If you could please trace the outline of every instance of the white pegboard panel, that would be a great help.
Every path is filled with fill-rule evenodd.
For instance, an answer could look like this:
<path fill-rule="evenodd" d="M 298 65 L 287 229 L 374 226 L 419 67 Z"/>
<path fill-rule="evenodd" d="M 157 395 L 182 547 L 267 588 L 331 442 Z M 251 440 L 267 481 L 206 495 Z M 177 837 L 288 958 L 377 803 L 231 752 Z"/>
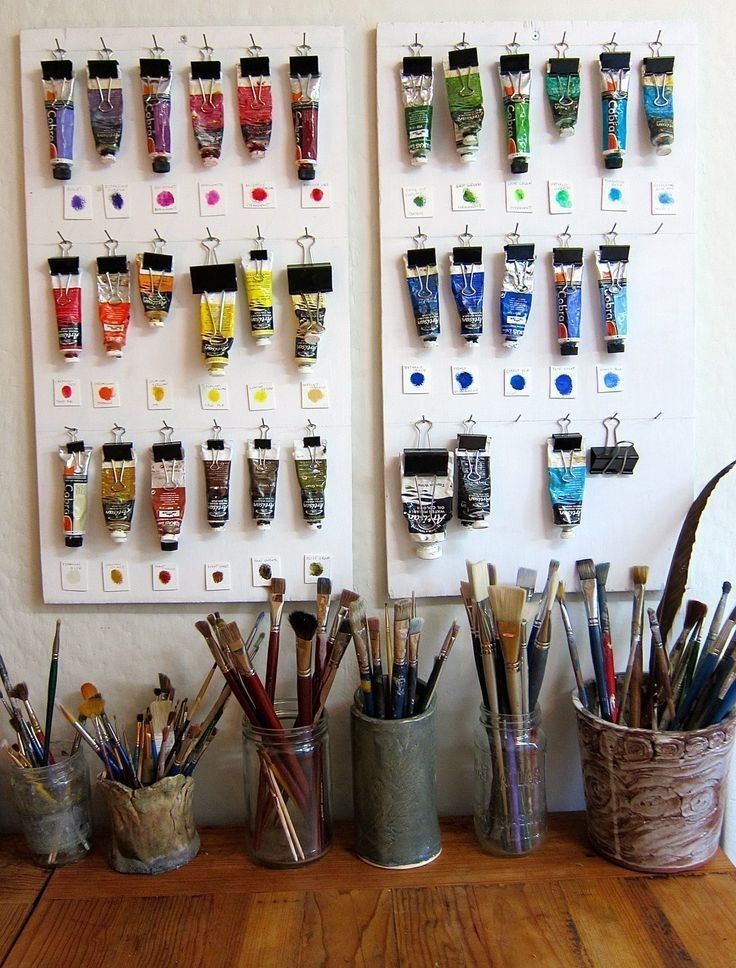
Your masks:
<path fill-rule="evenodd" d="M 674 538 L 694 491 L 695 216 L 695 113 L 697 30 L 691 22 L 549 22 L 380 24 L 376 35 L 381 237 L 383 388 L 388 576 L 390 595 L 454 595 L 468 559 L 486 557 L 495 562 L 502 580 L 513 581 L 519 564 L 542 568 L 550 556 L 561 559 L 561 577 L 575 588 L 574 562 L 582 556 L 611 561 L 610 589 L 628 589 L 630 564 L 649 563 L 652 588 L 663 584 Z M 438 561 L 417 559 L 401 513 L 399 456 L 403 448 L 415 445 L 414 421 L 423 415 L 434 422 L 432 446 L 451 446 L 471 412 L 479 432 L 491 435 L 493 494 L 488 530 L 468 531 L 452 520 Z M 545 444 L 560 417 L 570 414 L 573 429 L 584 433 L 587 446 L 604 444 L 603 419 L 616 411 L 622 421 L 620 436 L 634 441 L 641 458 L 632 478 L 587 477 L 582 523 L 570 540 L 560 540 L 547 494 Z M 440 63 L 464 32 L 469 45 L 478 47 L 485 111 L 478 158 L 472 165 L 459 162 Z M 532 55 L 531 156 L 528 175 L 512 176 L 507 165 L 497 61 L 516 31 L 520 49 Z M 621 172 L 605 172 L 600 151 L 600 92 L 598 54 L 615 30 L 619 50 L 631 50 L 628 148 Z M 418 168 L 409 165 L 399 82 L 400 64 L 416 34 L 435 64 L 433 146 L 428 164 Z M 624 355 L 609 356 L 602 340 L 594 251 L 615 222 L 620 242 L 632 244 L 628 275 L 629 335 Z M 502 275 L 504 236 L 518 223 L 522 241 L 535 241 L 537 258 L 531 319 L 518 348 L 506 351 L 500 332 L 498 298 Z M 585 247 L 582 336 L 578 358 L 562 358 L 557 348 L 550 250 L 569 223 L 573 244 Z M 650 145 L 641 100 L 641 61 L 661 28 L 662 54 L 675 54 L 676 144 L 670 157 L 657 157 Z M 449 253 L 466 226 L 484 248 L 485 290 L 484 333 L 475 349 L 463 341 L 449 287 Z M 401 260 L 419 226 L 438 253 L 442 331 L 436 347 L 428 351 L 417 338 Z M 561 140 L 552 123 L 544 89 L 546 63 L 565 32 L 570 56 L 580 57 L 582 91 L 578 125 L 573 137 Z M 577 397 L 569 400 L 549 399 L 549 367 L 565 363 L 577 367 Z M 480 181 L 486 198 L 484 211 L 452 212 L 450 185 Z M 625 179 L 629 198 L 628 212 L 601 210 L 601 179 L 606 176 Z M 505 182 L 520 178 L 531 181 L 533 213 L 513 214 L 506 211 Z M 574 211 L 568 215 L 549 214 L 548 183 L 552 179 L 573 183 Z M 429 366 L 431 391 L 420 396 L 402 393 L 402 364 Z M 504 397 L 504 367 L 529 367 L 532 383 L 531 397 Z M 676 185 L 677 213 L 661 217 L 651 214 L 651 182 Z M 434 207 L 432 217 L 405 218 L 402 188 L 427 189 Z M 623 366 L 624 390 L 614 394 L 597 393 L 596 365 Z M 478 370 L 478 394 L 453 395 L 451 367 L 472 365 Z"/>
<path fill-rule="evenodd" d="M 278 556 L 291 600 L 313 598 L 314 585 L 304 583 L 304 556 L 330 555 L 332 581 L 344 586 L 352 582 L 349 281 L 346 154 L 336 149 L 347 132 L 344 38 L 341 27 L 308 27 L 306 39 L 320 59 L 322 77 L 317 183 L 329 186 L 330 208 L 304 208 L 295 169 L 287 61 L 302 41 L 301 29 L 274 27 L 207 27 L 103 28 L 23 31 L 21 39 L 27 226 L 43 591 L 46 603 L 245 601 L 264 600 L 267 590 L 252 584 L 252 558 Z M 273 252 L 276 335 L 270 347 L 257 347 L 250 334 L 245 291 L 239 274 L 237 333 L 224 378 L 209 378 L 200 355 L 198 298 L 191 293 L 188 267 L 206 261 L 200 242 L 209 227 L 220 240 L 219 261 L 238 260 L 252 248 L 257 224 Z M 150 250 L 155 228 L 169 241 L 165 250 L 175 257 L 175 293 L 165 328 L 150 329 L 142 313 L 133 270 L 132 317 L 124 358 L 105 358 L 95 296 L 94 259 L 103 254 L 106 228 L 120 243 L 118 251 L 132 260 L 137 252 Z M 62 184 L 51 179 L 39 62 L 48 58 L 57 38 L 75 64 L 75 163 L 71 184 L 91 187 L 93 219 L 64 221 Z M 334 281 L 316 367 L 301 375 L 293 361 L 295 324 L 286 282 L 286 265 L 302 261 L 297 240 L 306 225 L 316 238 L 315 261 L 331 261 Z M 187 466 L 187 507 L 178 553 L 161 553 L 149 498 L 150 449 L 165 418 L 185 445 Z M 100 448 L 115 421 L 125 426 L 138 454 L 137 501 L 132 532 L 126 545 L 113 545 L 104 526 L 99 494 Z M 204 31 L 222 65 L 225 108 L 225 137 L 219 166 L 203 169 L 192 134 L 188 105 L 188 62 L 198 59 Z M 94 151 L 86 100 L 86 60 L 98 56 L 101 34 L 121 66 L 125 123 L 122 148 L 114 166 L 101 165 Z M 274 111 L 273 138 L 264 160 L 250 160 L 237 121 L 236 66 L 251 44 L 251 33 L 270 58 Z M 172 63 L 172 161 L 170 174 L 153 175 L 146 153 L 138 59 L 149 55 L 153 32 Z M 83 271 L 84 352 L 77 366 L 66 365 L 58 351 L 46 259 L 58 254 L 56 230 L 72 240 Z M 62 467 L 56 451 L 65 440 L 64 425 L 77 426 L 86 443 L 93 446 L 87 535 L 82 549 L 65 549 L 61 523 Z M 253 437 L 263 415 L 281 452 L 276 520 L 269 532 L 258 532 L 251 517 L 244 441 Z M 310 532 L 303 520 L 292 455 L 293 440 L 304 435 L 311 416 L 328 445 L 327 517 L 321 532 Z M 220 533 L 208 528 L 199 444 L 210 436 L 214 416 L 234 445 L 229 525 Z M 127 185 L 131 217 L 111 220 L 105 218 L 102 186 L 121 185 Z M 227 203 L 226 215 L 202 217 L 199 205 L 199 185 L 222 184 Z M 200 407 L 200 383 L 227 382 L 231 410 L 211 412 Z M 267 184 L 275 190 L 276 207 L 257 211 L 243 207 L 243 184 Z M 275 383 L 276 410 L 256 413 L 248 410 L 247 384 Z M 62 591 L 59 571 L 64 560 L 87 564 L 87 592 Z M 176 184 L 179 202 L 177 214 L 153 215 L 151 186 Z M 147 410 L 147 379 L 167 379 L 173 394 L 173 410 Z M 301 380 L 326 382 L 329 390 L 329 409 L 302 409 Z M 54 407 L 53 382 L 60 379 L 80 380 L 82 407 Z M 119 383 L 121 406 L 116 409 L 92 408 L 91 384 L 106 381 Z M 102 580 L 103 563 L 126 563 L 131 590 L 105 593 Z M 230 563 L 232 589 L 205 591 L 205 565 Z M 152 568 L 177 566 L 179 589 L 153 590 Z"/>

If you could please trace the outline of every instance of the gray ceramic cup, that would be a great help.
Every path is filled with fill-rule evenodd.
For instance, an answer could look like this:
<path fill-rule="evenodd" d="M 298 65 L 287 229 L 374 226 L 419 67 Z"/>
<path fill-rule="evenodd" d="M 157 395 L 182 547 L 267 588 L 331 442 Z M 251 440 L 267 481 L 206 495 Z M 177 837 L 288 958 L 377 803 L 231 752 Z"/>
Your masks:
<path fill-rule="evenodd" d="M 351 711 L 351 729 L 354 817 L 357 855 L 363 860 L 377 867 L 403 869 L 425 865 L 436 859 L 442 850 L 436 800 L 436 777 L 435 702 L 425 713 L 401 720 L 382 720 L 366 716 L 358 705 L 360 698 L 358 689 Z"/>

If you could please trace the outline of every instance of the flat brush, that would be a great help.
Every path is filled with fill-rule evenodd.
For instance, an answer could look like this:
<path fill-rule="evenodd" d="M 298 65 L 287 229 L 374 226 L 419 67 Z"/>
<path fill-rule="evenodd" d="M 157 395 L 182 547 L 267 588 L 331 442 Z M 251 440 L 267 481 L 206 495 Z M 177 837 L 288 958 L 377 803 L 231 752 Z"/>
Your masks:
<path fill-rule="evenodd" d="M 274 701 L 278 665 L 280 636 L 280 626 L 283 608 L 286 585 L 285 579 L 279 578 L 272 578 L 270 583 L 269 594 L 271 625 L 267 657 L 265 688 L 266 693 L 270 701 Z"/>
<path fill-rule="evenodd" d="M 410 620 L 407 644 L 407 655 L 408 661 L 405 715 L 411 717 L 415 713 L 418 676 L 419 645 L 425 619 L 418 617 L 414 617 Z"/>
<path fill-rule="evenodd" d="M 457 623 L 453 622 L 435 659 L 431 673 L 427 682 L 423 698 L 418 712 L 423 714 L 430 706 L 436 693 L 440 678 L 444 669 L 447 658 L 451 650 L 459 631 L 459 627 Z"/>
<path fill-rule="evenodd" d="M 372 673 L 371 688 L 375 718 L 386 719 L 386 711 L 384 681 L 382 663 L 380 629 L 380 621 L 376 618 L 368 618 L 368 625 L 372 666 Z"/>
<path fill-rule="evenodd" d="M 612 643 L 611 628 L 606 585 L 610 568 L 609 562 L 595 564 L 595 571 L 600 621 L 605 680 L 607 686 L 611 719 L 614 723 L 618 721 L 618 706 L 616 692 L 615 658 Z"/>
<path fill-rule="evenodd" d="M 320 577 L 317 582 L 316 603 L 316 613 L 318 625 L 314 659 L 313 690 L 317 690 L 326 660 L 327 640 L 327 627 L 332 589 L 332 583 L 330 578 Z"/>
<path fill-rule="evenodd" d="M 575 679 L 578 691 L 578 698 L 585 709 L 590 709 L 590 704 L 581 669 L 574 631 L 566 603 L 564 584 L 560 581 L 557 588 L 557 600 L 565 632 Z"/>
<path fill-rule="evenodd" d="M 51 736 L 57 685 L 59 658 L 61 621 L 57 618 L 54 638 L 52 646 L 52 653 L 49 671 L 47 695 L 46 717 L 44 731 L 45 742 L 43 748 L 43 766 L 47 766 L 49 763 Z"/>
<path fill-rule="evenodd" d="M 526 596 L 524 589 L 506 585 L 492 585 L 488 590 L 490 607 L 494 615 L 503 659 L 511 713 L 518 716 L 522 714 L 520 653 L 521 623 Z"/>
<path fill-rule="evenodd" d="M 298 714 L 294 726 L 299 727 L 307 725 L 311 722 L 313 711 L 312 680 L 312 641 L 318 629 L 318 619 L 312 614 L 302 611 L 294 611 L 289 614 L 289 622 L 294 632 L 296 640 L 297 694 Z"/>
<path fill-rule="evenodd" d="M 483 663 L 481 643 L 475 619 L 474 608 L 469 582 L 460 582 L 460 590 L 468 620 L 472 647 L 478 681 L 481 692 L 483 705 L 487 708 L 489 707 Z"/>
<path fill-rule="evenodd" d="M 596 682 L 601 717 L 610 722 L 611 718 L 611 711 L 606 680 L 601 631 L 598 608 L 597 584 L 593 559 L 583 559 L 576 562 L 576 566 L 587 615 L 590 647 Z"/>
<path fill-rule="evenodd" d="M 403 599 L 394 604 L 394 652 L 392 678 L 391 705 L 392 719 L 402 719 L 405 714 L 407 678 L 408 674 L 408 636 L 411 619 L 411 599 Z"/>
<path fill-rule="evenodd" d="M 389 605 L 386 603 L 384 606 L 384 620 L 386 640 L 386 652 L 387 694 L 387 715 L 390 714 L 390 699 L 392 684 L 393 658 L 393 640 L 391 632 L 391 625 Z"/>
<path fill-rule="evenodd" d="M 369 653 L 369 639 L 367 622 L 364 603 L 359 599 L 350 604 L 349 611 L 349 620 L 359 671 L 361 695 L 365 714 L 371 717 L 375 716 L 372 692 L 372 674 Z"/>

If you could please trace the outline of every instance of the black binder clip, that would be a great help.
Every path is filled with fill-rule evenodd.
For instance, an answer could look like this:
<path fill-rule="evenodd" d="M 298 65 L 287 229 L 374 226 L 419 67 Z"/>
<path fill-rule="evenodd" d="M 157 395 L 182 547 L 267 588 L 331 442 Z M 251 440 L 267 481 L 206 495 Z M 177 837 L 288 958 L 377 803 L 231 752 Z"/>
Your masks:
<path fill-rule="evenodd" d="M 606 431 L 605 445 L 601 447 L 591 447 L 589 459 L 589 474 L 624 475 L 631 475 L 639 459 L 639 455 L 631 441 L 619 441 L 617 432 L 621 422 L 615 414 L 602 421 Z"/>
<path fill-rule="evenodd" d="M 553 447 L 554 452 L 568 452 L 582 449 L 582 443 L 583 439 L 581 433 L 573 433 L 569 432 L 570 419 L 569 414 L 557 421 L 562 432 L 552 435 Z"/>
<path fill-rule="evenodd" d="M 444 448 L 432 448 L 430 444 L 430 432 L 433 424 L 424 416 L 414 424 L 417 434 L 417 446 L 413 448 L 407 448 L 403 450 L 404 462 L 404 476 L 422 478 L 447 477 L 449 466 L 449 451 Z"/>

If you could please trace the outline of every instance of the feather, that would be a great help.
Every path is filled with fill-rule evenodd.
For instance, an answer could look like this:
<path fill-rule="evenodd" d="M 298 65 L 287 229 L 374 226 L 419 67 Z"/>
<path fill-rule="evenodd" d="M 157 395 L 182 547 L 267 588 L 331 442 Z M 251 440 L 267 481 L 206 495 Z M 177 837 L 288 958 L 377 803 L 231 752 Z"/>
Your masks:
<path fill-rule="evenodd" d="M 690 562 L 700 519 L 712 492 L 720 480 L 736 465 L 735 460 L 720 470 L 706 485 L 692 504 L 685 518 L 676 544 L 662 596 L 657 611 L 662 638 L 666 641 L 681 604 L 685 592 Z"/>

